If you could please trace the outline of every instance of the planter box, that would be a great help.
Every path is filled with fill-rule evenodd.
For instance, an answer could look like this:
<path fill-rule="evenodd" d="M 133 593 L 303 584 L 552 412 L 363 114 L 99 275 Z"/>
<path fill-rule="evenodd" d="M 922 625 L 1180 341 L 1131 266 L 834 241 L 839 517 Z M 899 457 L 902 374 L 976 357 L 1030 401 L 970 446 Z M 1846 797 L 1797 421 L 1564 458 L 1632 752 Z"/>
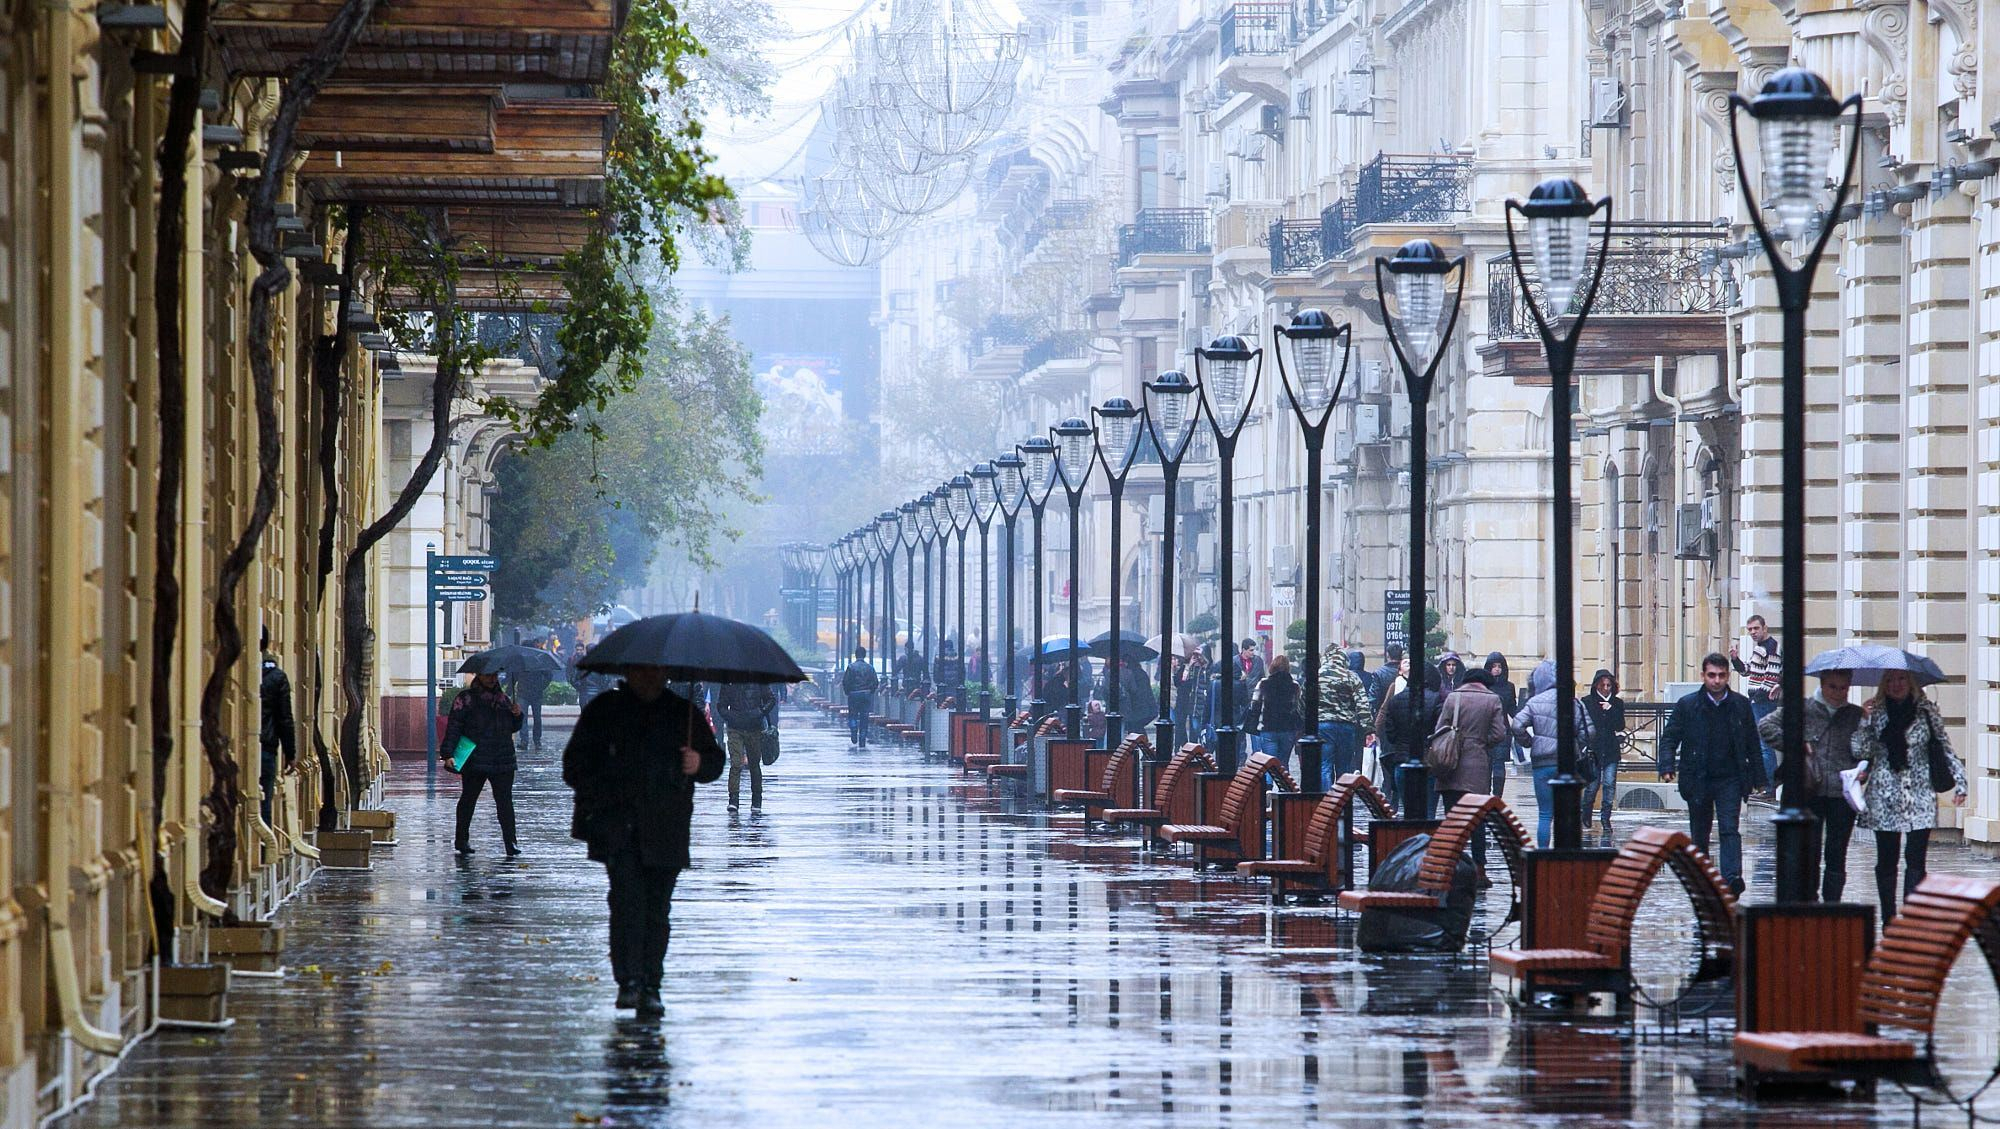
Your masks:
<path fill-rule="evenodd" d="M 209 954 L 212 958 L 236 971 L 262 973 L 275 973 L 281 970 L 284 935 L 283 927 L 267 924 L 232 927 L 210 927 L 207 932 Z"/>
<path fill-rule="evenodd" d="M 226 1006 L 230 969 L 227 964 L 200 964 L 196 965 L 162 965 L 159 970 L 160 1015 L 163 1020 L 192 1023 L 219 1024 L 227 1020 Z"/>
<path fill-rule="evenodd" d="M 373 845 L 391 845 L 395 843 L 396 816 L 394 812 L 385 810 L 357 810 L 350 813 L 350 827 L 355 830 L 367 830 L 370 834 Z"/>
<path fill-rule="evenodd" d="M 373 833 L 366 829 L 320 831 L 316 837 L 316 845 L 321 854 L 321 866 L 329 868 L 352 869 L 368 869 L 370 865 L 370 850 L 373 840 Z"/>

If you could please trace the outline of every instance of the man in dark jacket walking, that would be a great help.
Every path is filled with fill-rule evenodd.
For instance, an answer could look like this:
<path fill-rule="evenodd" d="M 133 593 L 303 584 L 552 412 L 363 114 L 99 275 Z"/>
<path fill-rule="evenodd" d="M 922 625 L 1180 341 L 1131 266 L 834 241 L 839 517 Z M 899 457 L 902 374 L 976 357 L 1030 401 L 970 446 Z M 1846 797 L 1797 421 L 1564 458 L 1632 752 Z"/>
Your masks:
<path fill-rule="evenodd" d="M 879 685 L 879 675 L 868 661 L 866 647 L 856 646 L 852 661 L 842 674 L 841 685 L 847 701 L 851 746 L 866 749 L 869 720 L 871 714 L 874 694 Z"/>
<path fill-rule="evenodd" d="M 541 749 L 543 730 L 543 706 L 547 691 L 553 680 L 552 672 L 545 670 L 522 670 L 513 676 L 514 700 L 527 712 L 527 721 L 520 735 L 523 752 L 531 748 L 538 753 Z"/>
<path fill-rule="evenodd" d="M 589 859 L 605 863 L 609 882 L 610 956 L 618 991 L 616 1006 L 651 1018 L 665 1014 L 659 992 L 670 935 L 671 898 L 679 873 L 688 865 L 695 784 L 718 780 L 726 760 L 704 716 L 684 698 L 668 692 L 666 667 L 626 666 L 622 685 L 599 696 L 582 713 L 564 754 L 563 779 L 576 793 L 571 836 L 587 843 Z"/>
<path fill-rule="evenodd" d="M 1671 709 L 1658 745 L 1658 772 L 1663 781 L 1679 780 L 1679 791 L 1689 804 L 1690 833 L 1697 847 L 1708 852 L 1712 824 L 1720 823 L 1718 867 L 1735 892 L 1743 892 L 1740 819 L 1744 796 L 1767 785 L 1754 715 L 1748 698 L 1730 689 L 1730 660 L 1717 652 L 1703 658 L 1703 688 L 1683 698 Z"/>
<path fill-rule="evenodd" d="M 1401 794 L 1395 787 L 1400 767 L 1406 763 L 1419 763 L 1423 743 L 1435 729 L 1442 701 L 1441 679 L 1435 667 L 1427 667 L 1422 673 L 1421 716 L 1416 729 L 1412 730 L 1410 696 L 1418 687 L 1414 681 L 1401 692 L 1386 700 L 1378 710 L 1376 726 L 1379 737 L 1380 770 L 1385 788 L 1392 796 Z M 1402 812 L 1404 818 L 1424 818 L 1429 812 Z"/>
<path fill-rule="evenodd" d="M 747 769 L 751 782 L 751 805 L 753 812 L 761 810 L 763 794 L 763 759 L 765 750 L 774 732 L 778 695 L 772 684 L 743 683 L 721 686 L 716 698 L 717 712 L 726 728 L 726 742 L 729 760 L 728 777 L 728 810 L 733 813 L 739 810 L 741 777 Z"/>
<path fill-rule="evenodd" d="M 1379 711 L 1381 705 L 1399 675 L 1404 655 L 1403 646 L 1391 643 L 1385 650 L 1387 662 L 1380 667 L 1367 679 L 1371 702 L 1371 710 Z"/>
<path fill-rule="evenodd" d="M 260 813 L 267 826 L 272 817 L 272 798 L 276 792 L 279 769 L 278 751 L 283 750 L 283 765 L 288 768 L 297 760 L 296 729 L 292 705 L 292 692 L 288 677 L 270 650 L 268 627 L 260 632 L 260 649 L 262 656 L 260 683 L 260 772 L 261 791 Z"/>
<path fill-rule="evenodd" d="M 1617 772 L 1621 751 L 1621 739 L 1626 726 L 1625 707 L 1616 678 L 1610 670 L 1600 668 L 1594 674 L 1589 694 L 1585 698 L 1585 709 L 1592 722 L 1591 749 L 1597 772 L 1586 784 L 1583 795 L 1583 822 L 1587 828 L 1594 798 L 1601 796 L 1601 828 L 1608 833 L 1611 829 L 1610 816 L 1615 801 Z"/>

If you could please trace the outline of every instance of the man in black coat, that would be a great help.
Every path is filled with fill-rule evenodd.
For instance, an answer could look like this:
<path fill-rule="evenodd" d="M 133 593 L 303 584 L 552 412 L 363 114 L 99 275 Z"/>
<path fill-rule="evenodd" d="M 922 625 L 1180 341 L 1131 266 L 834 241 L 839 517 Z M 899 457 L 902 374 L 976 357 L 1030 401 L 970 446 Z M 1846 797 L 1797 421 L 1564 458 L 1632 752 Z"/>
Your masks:
<path fill-rule="evenodd" d="M 262 655 L 260 683 L 260 774 L 261 789 L 260 812 L 263 820 L 268 826 L 272 813 L 272 798 L 276 791 L 279 768 L 278 753 L 282 749 L 284 766 L 289 767 L 297 760 L 296 731 L 292 702 L 292 692 L 288 677 L 271 652 L 268 628 L 262 628 L 259 636 Z"/>
<path fill-rule="evenodd" d="M 1735 893 L 1743 892 L 1740 817 L 1745 796 L 1768 786 L 1755 719 L 1749 699 L 1729 688 L 1730 666 L 1727 657 L 1713 652 L 1702 660 L 1703 688 L 1679 700 L 1670 711 L 1658 745 L 1658 771 L 1662 781 L 1678 781 L 1678 789 L 1689 805 L 1690 833 L 1696 845 L 1707 854 L 1712 824 L 1720 824 L 1720 853 L 1715 862 Z"/>
<path fill-rule="evenodd" d="M 523 670 L 513 675 L 514 700 L 527 712 L 529 721 L 519 736 L 524 739 L 522 751 L 532 748 L 536 753 L 541 750 L 543 731 L 543 707 L 548 689 L 553 681 L 552 672 L 545 670 Z"/>
<path fill-rule="evenodd" d="M 576 792 L 571 834 L 588 845 L 588 858 L 605 863 L 609 881 L 610 955 L 618 990 L 617 1007 L 655 1018 L 665 1013 L 659 993 L 670 932 L 671 897 L 680 871 L 688 865 L 694 785 L 718 780 L 726 761 L 705 717 L 684 698 L 666 691 L 667 669 L 654 666 L 627 666 L 623 685 L 599 695 L 582 713 L 564 754 L 563 779 Z"/>

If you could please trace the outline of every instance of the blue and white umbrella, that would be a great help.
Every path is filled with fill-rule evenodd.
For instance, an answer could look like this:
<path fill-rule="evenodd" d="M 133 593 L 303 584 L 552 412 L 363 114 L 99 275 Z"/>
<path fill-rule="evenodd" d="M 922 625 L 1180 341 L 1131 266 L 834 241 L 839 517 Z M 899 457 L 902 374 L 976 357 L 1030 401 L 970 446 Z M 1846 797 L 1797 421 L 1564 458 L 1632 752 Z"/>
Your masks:
<path fill-rule="evenodd" d="M 1922 687 L 1946 681 L 1946 676 L 1934 661 L 1927 657 L 1886 645 L 1862 644 L 1828 650 L 1814 657 L 1805 668 L 1806 674 L 1820 674 L 1833 671 L 1848 671 L 1856 685 L 1870 686 L 1879 684 L 1882 674 L 1889 671 L 1904 671 L 1909 673 L 1917 686 Z"/>

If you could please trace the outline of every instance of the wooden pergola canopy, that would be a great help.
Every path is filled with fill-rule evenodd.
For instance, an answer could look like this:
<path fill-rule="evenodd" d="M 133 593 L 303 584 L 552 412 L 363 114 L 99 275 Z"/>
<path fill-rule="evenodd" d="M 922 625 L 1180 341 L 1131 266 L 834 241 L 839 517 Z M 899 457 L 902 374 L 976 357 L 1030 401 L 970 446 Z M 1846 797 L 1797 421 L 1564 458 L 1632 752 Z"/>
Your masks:
<path fill-rule="evenodd" d="M 486 313 L 522 313 L 544 308 L 549 312 L 559 312 L 567 307 L 570 298 L 559 274 L 533 272 L 513 273 L 484 269 L 465 269 L 460 272 L 457 289 L 457 301 L 464 311 Z M 406 309 L 428 304 L 418 302 L 414 292 L 398 288 L 388 288 L 381 296 L 380 301 L 385 309 Z"/>
<path fill-rule="evenodd" d="M 505 101 L 501 86 L 442 87 L 337 85 L 321 90 L 299 122 L 297 137 L 300 147 L 310 150 L 492 153 L 495 145 L 495 115 Z"/>
<path fill-rule="evenodd" d="M 598 83 L 606 73 L 613 40 L 627 13 L 627 0 L 384 0 L 335 76 L 338 81 Z M 286 75 L 312 50 L 321 32 L 341 7 L 335 0 L 222 0 L 211 17 L 226 69 L 233 74 L 270 77 Z"/>
<path fill-rule="evenodd" d="M 600 201 L 614 111 L 612 104 L 583 98 L 512 102 L 494 112 L 491 151 L 439 151 L 314 149 L 301 171 L 300 180 L 321 201 L 387 204 L 476 204 L 587 206 Z"/>

